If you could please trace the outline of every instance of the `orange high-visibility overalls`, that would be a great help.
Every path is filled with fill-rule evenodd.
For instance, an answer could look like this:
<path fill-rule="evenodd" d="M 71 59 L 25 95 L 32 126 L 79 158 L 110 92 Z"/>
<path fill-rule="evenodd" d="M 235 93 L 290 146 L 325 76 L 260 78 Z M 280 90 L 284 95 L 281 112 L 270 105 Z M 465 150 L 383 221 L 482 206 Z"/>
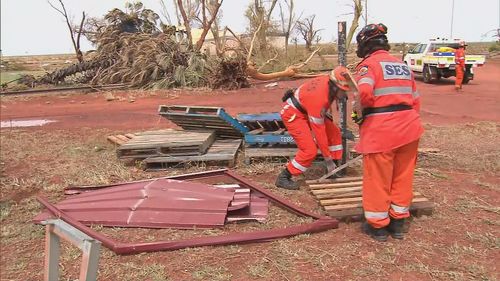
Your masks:
<path fill-rule="evenodd" d="M 356 79 L 359 87 L 360 101 L 363 110 L 364 120 L 360 127 L 360 140 L 355 149 L 363 155 L 363 187 L 362 195 L 365 218 L 372 227 L 379 228 L 389 225 L 390 217 L 400 219 L 408 217 L 413 194 L 412 186 L 413 176 L 417 156 L 418 142 L 423 130 L 419 115 L 420 101 L 413 75 L 407 65 L 384 50 L 374 52 L 360 63 L 357 68 Z"/>
<path fill-rule="evenodd" d="M 294 96 L 296 100 L 305 111 L 305 113 L 300 111 L 294 104 L 290 98 L 286 100 L 281 111 L 281 117 L 289 133 L 294 139 L 298 147 L 298 151 L 295 157 L 287 164 L 287 168 L 290 173 L 295 176 L 305 172 L 311 165 L 317 155 L 318 147 L 325 159 L 341 159 L 342 153 L 342 142 L 340 129 L 329 119 L 325 117 L 331 106 L 328 99 L 329 91 L 328 82 L 330 76 L 324 75 L 310 80 L 302 85 L 295 91 Z"/>
<path fill-rule="evenodd" d="M 457 89 L 461 89 L 463 81 L 465 68 L 465 52 L 463 47 L 459 47 L 455 52 L 455 69 L 456 73 L 455 88 Z"/>

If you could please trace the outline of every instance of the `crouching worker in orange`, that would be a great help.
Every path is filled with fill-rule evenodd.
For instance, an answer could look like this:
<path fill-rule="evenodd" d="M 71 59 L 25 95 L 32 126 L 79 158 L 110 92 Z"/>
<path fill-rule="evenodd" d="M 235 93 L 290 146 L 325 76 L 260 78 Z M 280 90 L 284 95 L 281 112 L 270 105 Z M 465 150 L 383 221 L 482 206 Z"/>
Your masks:
<path fill-rule="evenodd" d="M 321 152 L 324 159 L 328 171 L 332 171 L 336 166 L 334 161 L 341 159 L 342 153 L 342 142 L 340 129 L 335 125 L 327 114 L 334 100 L 338 98 L 342 98 L 346 95 L 345 91 L 349 90 L 348 84 L 342 73 L 349 71 L 345 67 L 339 66 L 328 75 L 321 76 L 308 81 L 294 91 L 288 90 L 283 97 L 284 104 L 281 113 L 282 119 L 289 133 L 294 139 L 298 147 L 298 151 L 295 157 L 288 163 L 286 167 L 279 175 L 276 181 L 276 186 L 282 188 L 295 190 L 300 187 L 292 178 L 292 176 L 298 176 L 307 170 L 311 165 L 317 154 L 318 148 Z"/>
<path fill-rule="evenodd" d="M 418 143 L 423 131 L 419 115 L 420 101 L 413 74 L 407 66 L 399 59 L 389 54 L 390 49 L 386 35 L 387 27 L 382 24 L 371 24 L 364 27 L 357 35 L 357 56 L 364 60 L 357 66 L 355 78 L 358 85 L 360 102 L 363 115 L 360 125 L 360 140 L 355 149 L 363 155 L 363 182 L 362 195 L 364 214 L 366 221 L 363 225 L 363 231 L 377 241 L 386 241 L 389 234 L 395 239 L 403 239 L 403 229 L 404 219 L 410 217 L 409 208 L 412 201 L 413 191 L 412 185 L 414 169 L 416 164 Z"/>

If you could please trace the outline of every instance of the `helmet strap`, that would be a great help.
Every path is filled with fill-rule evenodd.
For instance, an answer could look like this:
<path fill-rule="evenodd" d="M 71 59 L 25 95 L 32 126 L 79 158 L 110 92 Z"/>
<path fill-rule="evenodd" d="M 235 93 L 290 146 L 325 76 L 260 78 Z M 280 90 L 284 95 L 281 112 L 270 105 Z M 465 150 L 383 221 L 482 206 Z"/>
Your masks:
<path fill-rule="evenodd" d="M 338 94 L 338 93 L 341 89 L 336 85 L 336 83 L 331 80 L 328 80 L 329 89 L 328 100 L 329 104 L 332 104 L 335 99 L 337 98 Z"/>

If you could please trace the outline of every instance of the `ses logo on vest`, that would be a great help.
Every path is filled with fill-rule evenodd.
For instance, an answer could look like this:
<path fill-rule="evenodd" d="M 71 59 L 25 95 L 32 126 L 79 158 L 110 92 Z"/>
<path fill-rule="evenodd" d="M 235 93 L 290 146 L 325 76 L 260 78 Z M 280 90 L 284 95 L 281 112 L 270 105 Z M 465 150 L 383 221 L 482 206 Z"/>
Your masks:
<path fill-rule="evenodd" d="M 397 62 L 380 62 L 384 77 L 384 80 L 400 79 L 407 80 L 411 80 L 411 74 L 410 70 L 406 64 Z"/>

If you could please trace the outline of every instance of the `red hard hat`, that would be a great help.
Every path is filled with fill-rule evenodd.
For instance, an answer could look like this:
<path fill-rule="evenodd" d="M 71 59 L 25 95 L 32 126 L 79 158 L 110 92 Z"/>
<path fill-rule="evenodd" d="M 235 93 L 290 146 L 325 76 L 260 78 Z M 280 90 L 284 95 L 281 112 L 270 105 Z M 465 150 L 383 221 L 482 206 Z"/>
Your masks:
<path fill-rule="evenodd" d="M 349 84 L 347 80 L 344 75 L 348 73 L 349 71 L 346 67 L 342 66 L 338 66 L 332 70 L 329 75 L 330 80 L 336 84 L 341 90 L 347 91 L 351 88 L 349 88 Z"/>

